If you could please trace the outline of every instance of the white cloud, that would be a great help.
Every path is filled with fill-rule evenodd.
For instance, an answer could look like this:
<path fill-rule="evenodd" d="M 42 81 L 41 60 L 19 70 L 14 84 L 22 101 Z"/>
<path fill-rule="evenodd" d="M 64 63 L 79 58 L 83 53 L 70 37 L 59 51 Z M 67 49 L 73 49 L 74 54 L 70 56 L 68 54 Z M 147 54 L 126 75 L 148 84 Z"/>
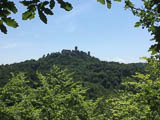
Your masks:
<path fill-rule="evenodd" d="M 112 61 L 122 63 L 127 63 L 129 62 L 121 58 L 115 57 L 117 58 L 107 58 L 102 60 L 111 62 Z"/>
<path fill-rule="evenodd" d="M 113 61 L 121 63 L 129 63 L 127 61 L 121 58 L 115 58 L 111 61 Z"/>
<path fill-rule="evenodd" d="M 113 62 L 126 63 L 124 64 L 133 63 L 144 62 L 144 60 L 140 60 L 139 58 L 124 58 L 116 57 L 114 58 L 100 58 L 101 60 L 106 61 L 112 62 L 113 60 Z"/>

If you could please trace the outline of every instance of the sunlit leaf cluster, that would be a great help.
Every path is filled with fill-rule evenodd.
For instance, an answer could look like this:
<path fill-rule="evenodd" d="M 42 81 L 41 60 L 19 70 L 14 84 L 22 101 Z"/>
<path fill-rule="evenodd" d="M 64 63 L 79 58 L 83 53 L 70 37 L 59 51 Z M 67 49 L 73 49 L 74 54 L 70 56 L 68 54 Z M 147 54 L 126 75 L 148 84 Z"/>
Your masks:
<path fill-rule="evenodd" d="M 0 118 L 3 118 L 3 120 L 27 120 L 25 119 L 32 120 L 54 120 L 52 119 L 59 120 L 65 120 L 66 118 L 70 120 L 83 120 L 87 118 L 88 116 L 87 107 L 87 103 L 85 102 L 83 94 L 84 94 L 86 90 L 78 83 L 73 82 L 73 81 L 70 74 L 65 70 L 61 70 L 55 66 L 54 66 L 46 76 L 42 75 L 41 73 L 37 73 L 37 75 L 38 81 L 34 83 L 35 85 L 30 86 L 30 81 L 26 78 L 24 73 L 20 73 L 16 76 L 13 76 L 10 82 L 6 84 L 3 88 L 0 89 Z"/>
<path fill-rule="evenodd" d="M 159 59 L 159 55 L 158 55 L 145 59 L 148 61 L 147 66 L 148 64 L 147 73 L 145 74 L 138 73 L 132 77 L 125 78 L 124 82 L 122 83 L 124 87 L 123 90 L 121 90 L 117 91 L 117 95 L 116 96 L 112 96 L 107 99 L 98 99 L 96 105 L 98 105 L 94 111 L 97 115 L 96 119 L 98 119 L 98 117 L 103 118 L 101 119 L 106 118 L 106 120 L 159 120 L 160 118 L 160 91 L 160 82 Z M 99 108 L 100 110 L 97 109 Z"/>

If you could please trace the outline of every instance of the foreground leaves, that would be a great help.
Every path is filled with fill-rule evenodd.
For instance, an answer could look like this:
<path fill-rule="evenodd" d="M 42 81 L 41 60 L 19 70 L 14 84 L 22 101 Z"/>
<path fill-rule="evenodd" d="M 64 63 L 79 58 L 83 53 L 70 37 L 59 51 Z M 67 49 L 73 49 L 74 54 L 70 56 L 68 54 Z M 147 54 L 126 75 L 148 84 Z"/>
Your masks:
<path fill-rule="evenodd" d="M 31 20 L 35 18 L 37 12 L 40 19 L 43 23 L 47 24 L 47 15 L 53 15 L 53 9 L 55 6 L 55 1 L 57 1 L 58 4 L 60 4 L 60 7 L 67 11 L 73 10 L 72 9 L 72 5 L 68 2 L 66 2 L 62 0 L 31 0 L 21 0 L 20 2 L 23 6 L 27 8 L 27 9 L 24 13 L 23 11 L 22 18 L 24 20 Z M 12 13 L 15 14 L 18 12 L 17 8 L 15 4 L 15 1 L 5 0 L 1 0 L 0 3 L 0 29 L 3 33 L 7 34 L 7 29 L 6 25 L 10 27 L 16 28 L 18 27 L 18 23 L 16 21 L 13 17 L 9 17 Z"/>
<path fill-rule="evenodd" d="M 23 73 L 18 74 L 17 76 L 13 76 L 13 77 L 9 83 L 5 85 L 5 87 L 1 89 L 0 96 L 0 118 L 4 118 L 6 120 L 10 119 L 14 120 L 31 119 L 29 120 L 51 119 L 62 120 L 66 119 L 66 118 L 71 120 L 72 119 L 74 120 L 85 119 L 88 117 L 87 110 L 87 104 L 84 100 L 84 97 L 81 95 L 85 93 L 85 92 L 79 84 L 73 82 L 71 78 L 71 74 L 67 74 L 66 75 L 67 71 L 62 71 L 56 67 L 53 67 L 50 72 L 45 76 L 39 73 L 37 73 L 37 77 L 39 82 L 34 84 L 38 87 L 31 87 L 29 84 L 30 80 L 28 82 Z"/>
<path fill-rule="evenodd" d="M 159 65 L 160 59 L 160 55 L 155 55 L 157 56 L 152 56 L 151 58 L 147 59 L 148 63 L 147 73 L 146 74 L 142 74 L 138 73 L 131 78 L 126 78 L 124 82 L 122 83 L 125 89 L 117 92 L 117 96 L 111 96 L 110 98 L 106 99 L 102 99 L 102 98 L 97 100 L 95 106 L 96 106 L 93 110 L 93 117 L 95 120 L 100 118 L 102 120 L 106 119 L 107 120 L 159 120 L 160 118 L 160 91 L 160 73 L 159 68 L 160 70 L 160 63 Z"/>

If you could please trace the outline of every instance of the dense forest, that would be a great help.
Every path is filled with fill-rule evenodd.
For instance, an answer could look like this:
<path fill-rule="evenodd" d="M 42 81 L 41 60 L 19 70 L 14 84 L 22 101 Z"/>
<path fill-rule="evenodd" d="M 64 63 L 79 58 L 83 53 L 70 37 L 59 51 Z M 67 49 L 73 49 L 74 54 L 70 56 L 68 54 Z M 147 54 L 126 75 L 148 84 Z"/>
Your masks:
<path fill-rule="evenodd" d="M 151 56 L 151 58 L 144 58 L 148 62 L 144 63 L 137 63 L 127 64 L 115 62 L 110 62 L 102 61 L 81 51 L 75 51 L 77 52 L 61 53 L 54 53 L 48 54 L 37 60 L 29 60 L 19 63 L 7 65 L 0 65 L 0 80 L 1 84 L 0 93 L 0 117 L 4 120 L 159 120 L 160 118 L 160 108 L 159 110 L 160 102 L 160 78 L 159 74 L 160 68 L 160 56 L 158 55 Z"/>
<path fill-rule="evenodd" d="M 83 86 L 89 88 L 87 92 L 87 96 L 90 98 L 94 98 L 102 96 L 106 96 L 113 91 L 114 91 L 114 88 L 119 88 L 123 78 L 130 76 L 136 73 L 137 72 L 142 72 L 143 74 L 145 66 L 144 63 L 135 63 L 127 64 L 115 62 L 111 62 L 101 61 L 97 58 L 89 56 L 85 52 L 81 51 L 76 51 L 78 52 L 62 53 L 53 53 L 45 55 L 41 58 L 37 60 L 29 60 L 19 63 L 12 64 L 8 65 L 1 65 L 0 68 L 0 84 L 2 88 L 7 82 L 8 82 L 12 75 L 13 74 L 17 74 L 20 72 L 24 72 L 30 80 L 36 81 L 37 78 L 35 77 L 37 72 L 40 72 L 44 74 L 44 75 L 55 65 L 62 69 L 66 69 L 71 73 L 73 73 L 73 80 L 75 81 L 82 82 Z"/>

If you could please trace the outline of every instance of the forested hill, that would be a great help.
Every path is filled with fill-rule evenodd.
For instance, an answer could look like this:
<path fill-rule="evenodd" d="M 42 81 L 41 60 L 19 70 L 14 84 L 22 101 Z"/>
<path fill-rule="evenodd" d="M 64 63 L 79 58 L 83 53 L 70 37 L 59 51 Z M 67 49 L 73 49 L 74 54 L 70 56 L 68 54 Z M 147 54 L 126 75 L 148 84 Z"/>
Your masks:
<path fill-rule="evenodd" d="M 120 86 L 120 84 L 123 78 L 129 76 L 133 75 L 135 72 L 139 72 L 143 73 L 144 71 L 144 66 L 146 66 L 142 63 L 138 63 L 126 64 L 115 62 L 111 62 L 101 61 L 97 58 L 91 56 L 84 52 L 80 51 L 76 52 L 62 53 L 53 53 L 45 55 L 41 58 L 37 60 L 28 60 L 23 62 L 7 65 L 0 65 L 0 86 L 2 87 L 8 82 L 10 77 L 11 77 L 11 73 L 17 74 L 17 73 L 21 72 L 25 72 L 28 76 L 28 78 L 31 78 L 36 80 L 35 75 L 37 71 L 44 73 L 44 74 L 54 65 L 58 66 L 63 69 L 66 68 L 71 72 L 74 72 L 73 79 L 76 81 L 80 81 L 82 82 L 84 86 L 89 88 L 87 97 L 93 98 L 104 95 L 106 95 L 115 88 L 121 87 Z"/>

